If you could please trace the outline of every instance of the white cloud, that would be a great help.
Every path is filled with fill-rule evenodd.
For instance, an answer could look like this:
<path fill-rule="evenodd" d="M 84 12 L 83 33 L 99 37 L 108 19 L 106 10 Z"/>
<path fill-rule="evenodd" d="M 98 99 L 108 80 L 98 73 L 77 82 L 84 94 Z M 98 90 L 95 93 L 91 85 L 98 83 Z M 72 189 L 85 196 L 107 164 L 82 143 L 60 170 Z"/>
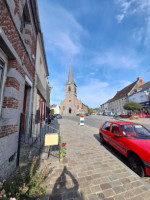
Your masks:
<path fill-rule="evenodd" d="M 76 79 L 82 79 L 83 77 L 83 75 L 77 75 Z"/>
<path fill-rule="evenodd" d="M 93 59 L 93 63 L 97 65 L 108 66 L 106 67 L 117 68 L 128 68 L 126 69 L 132 68 L 136 68 L 140 65 L 141 61 L 141 57 L 140 59 L 137 55 L 134 55 L 134 53 L 122 53 L 117 50 L 114 49 L 114 51 L 105 51 L 107 52 L 97 54 L 95 58 Z"/>
<path fill-rule="evenodd" d="M 95 74 L 95 72 L 90 72 L 90 75 L 94 76 Z"/>
<path fill-rule="evenodd" d="M 115 2 L 118 6 L 119 4 L 119 13 L 116 17 L 116 18 L 119 24 L 120 23 L 121 23 L 123 19 L 129 15 L 132 15 L 137 13 L 144 12 L 146 14 L 150 15 L 149 10 L 150 12 L 150 0 L 129 0 L 131 1 L 125 0 L 115 0 Z"/>
<path fill-rule="evenodd" d="M 119 4 L 120 4 L 120 9 L 121 13 L 120 11 L 121 14 L 118 14 L 116 17 L 116 18 L 119 24 L 120 23 L 121 23 L 125 16 L 126 16 L 127 12 L 131 5 L 135 0 L 129 0 L 131 1 L 123 0 L 117 0 L 116 3 Z"/>
<path fill-rule="evenodd" d="M 125 18 L 130 17 L 135 18 L 139 16 L 140 16 L 143 21 L 143 23 L 138 23 L 142 26 L 138 26 L 140 27 L 134 29 L 133 32 L 132 36 L 135 42 L 136 40 L 137 44 L 143 44 L 147 47 L 150 48 L 150 0 L 114 0 L 114 1 L 117 6 L 118 10 L 118 14 L 116 15 L 116 19 L 118 23 L 122 23 Z"/>
<path fill-rule="evenodd" d="M 147 25 L 145 30 L 145 34 L 144 43 L 148 48 L 150 45 L 150 15 L 147 19 Z"/>
<path fill-rule="evenodd" d="M 116 16 L 118 23 L 121 23 L 122 19 L 123 21 L 124 15 L 125 14 L 121 14 Z"/>
<path fill-rule="evenodd" d="M 45 44 L 46 50 L 48 50 L 54 54 L 58 56 L 58 54 L 69 59 L 72 59 L 72 57 L 80 53 L 81 49 L 82 49 L 81 38 L 82 35 L 86 35 L 87 33 L 77 21 L 72 14 L 61 6 L 56 4 L 50 3 L 46 4 L 42 4 L 42 1 L 39 1 L 40 15 L 40 16 L 42 23 L 42 29 L 44 33 L 44 38 L 46 42 Z"/>
<path fill-rule="evenodd" d="M 110 87 L 110 83 L 104 82 L 101 81 L 97 79 L 93 79 L 91 78 L 86 85 L 83 85 L 79 87 L 77 93 L 78 91 L 78 98 L 81 99 L 82 102 L 90 107 L 98 107 L 103 103 L 112 98 L 116 93 L 118 91 L 122 89 L 128 85 L 132 83 L 131 82 L 127 80 L 128 81 L 124 80 L 112 81 Z"/>
<path fill-rule="evenodd" d="M 109 84 L 106 82 L 102 82 L 96 79 L 89 79 L 87 84 L 86 85 L 82 85 L 78 88 L 77 93 L 78 91 L 78 99 L 81 99 L 82 102 L 90 107 L 94 107 L 92 106 L 98 107 L 101 103 L 102 102 L 103 102 L 110 97 L 111 94 L 106 92 L 107 87 L 108 89 Z"/>
<path fill-rule="evenodd" d="M 145 31 L 143 27 L 140 28 L 136 29 L 138 28 L 134 29 L 132 37 L 134 37 L 132 38 L 138 42 L 136 43 L 141 43 L 142 39 L 143 41 L 143 36 Z"/>
<path fill-rule="evenodd" d="M 131 82 L 127 80 L 119 80 L 118 82 L 120 83 L 117 85 L 120 85 L 120 90 L 121 90 L 125 87 L 131 84 L 133 82 Z"/>

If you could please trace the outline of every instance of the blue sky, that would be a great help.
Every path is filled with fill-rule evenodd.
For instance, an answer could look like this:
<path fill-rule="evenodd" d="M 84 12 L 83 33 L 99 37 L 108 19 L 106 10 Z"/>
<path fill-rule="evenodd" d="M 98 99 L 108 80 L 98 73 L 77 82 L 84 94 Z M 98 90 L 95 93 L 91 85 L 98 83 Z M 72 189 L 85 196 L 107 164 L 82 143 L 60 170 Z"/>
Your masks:
<path fill-rule="evenodd" d="M 50 76 L 49 75 L 49 80 L 52 87 L 51 98 L 51 104 L 59 104 L 65 97 L 65 83 L 68 77 L 70 63 L 71 63 L 75 82 L 77 85 L 77 97 L 82 100 L 83 103 L 94 108 L 98 106 L 114 96 L 116 92 L 133 82 L 140 76 L 147 82 L 150 78 L 150 0 L 82 0 L 71 1 L 69 0 L 38 0 L 39 13 L 44 39 L 46 53 Z"/>

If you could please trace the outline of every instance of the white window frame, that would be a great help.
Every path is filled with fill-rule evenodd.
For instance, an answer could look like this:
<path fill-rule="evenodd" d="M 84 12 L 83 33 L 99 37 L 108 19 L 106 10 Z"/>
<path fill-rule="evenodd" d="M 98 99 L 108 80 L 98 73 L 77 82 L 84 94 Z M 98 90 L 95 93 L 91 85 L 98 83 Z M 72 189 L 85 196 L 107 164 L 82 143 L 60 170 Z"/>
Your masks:
<path fill-rule="evenodd" d="M 0 102 L 0 117 L 1 117 L 3 100 L 4 90 L 5 83 L 6 79 L 6 75 L 8 62 L 7 57 L 1 49 L 0 47 L 0 60 L 4 63 L 3 70 L 3 78 L 1 87 Z"/>

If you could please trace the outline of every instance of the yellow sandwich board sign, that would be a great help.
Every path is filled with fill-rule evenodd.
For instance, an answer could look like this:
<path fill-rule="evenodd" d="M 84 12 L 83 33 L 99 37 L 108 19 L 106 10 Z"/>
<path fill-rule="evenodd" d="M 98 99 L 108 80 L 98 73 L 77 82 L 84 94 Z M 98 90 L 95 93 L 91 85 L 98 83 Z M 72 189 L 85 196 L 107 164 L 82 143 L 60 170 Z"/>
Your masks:
<path fill-rule="evenodd" d="M 58 144 L 59 140 L 58 135 L 58 133 L 53 133 L 55 134 L 46 134 L 45 137 L 45 146 L 59 145 Z"/>

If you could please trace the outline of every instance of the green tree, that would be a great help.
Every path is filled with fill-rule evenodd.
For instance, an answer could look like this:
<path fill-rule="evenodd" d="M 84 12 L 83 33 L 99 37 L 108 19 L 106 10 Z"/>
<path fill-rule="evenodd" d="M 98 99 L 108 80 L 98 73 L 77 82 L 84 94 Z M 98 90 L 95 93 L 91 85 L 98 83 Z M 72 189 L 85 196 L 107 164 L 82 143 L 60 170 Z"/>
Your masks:
<path fill-rule="evenodd" d="M 54 109 L 51 109 L 51 114 L 54 114 Z"/>
<path fill-rule="evenodd" d="M 141 110 L 142 109 L 142 105 L 136 102 L 129 102 L 125 104 L 124 107 L 125 110 L 132 110 L 130 111 Z"/>
<path fill-rule="evenodd" d="M 89 108 L 88 106 L 88 113 L 91 114 L 93 113 L 93 108 Z"/>

